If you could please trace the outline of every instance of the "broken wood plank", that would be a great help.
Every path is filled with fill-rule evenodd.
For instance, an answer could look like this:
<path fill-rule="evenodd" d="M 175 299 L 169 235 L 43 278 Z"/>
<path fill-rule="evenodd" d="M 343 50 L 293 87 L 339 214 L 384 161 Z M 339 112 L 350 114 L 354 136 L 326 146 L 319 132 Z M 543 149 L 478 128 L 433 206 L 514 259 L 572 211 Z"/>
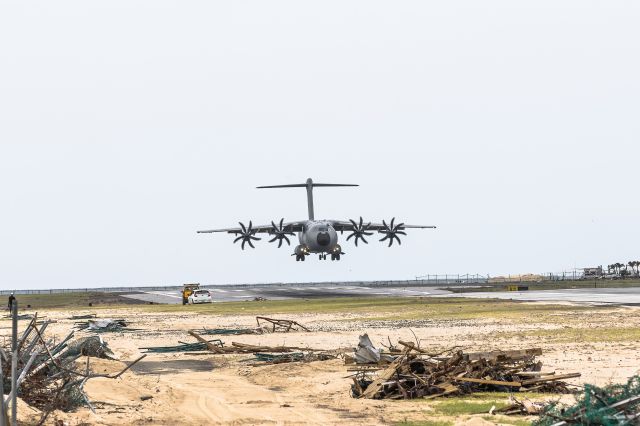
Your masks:
<path fill-rule="evenodd" d="M 542 348 L 530 348 L 528 349 L 518 350 L 496 351 L 469 353 L 465 354 L 465 358 L 470 361 L 482 359 L 491 360 L 495 360 L 501 357 L 509 358 L 514 359 L 520 359 L 525 357 L 536 356 L 542 355 Z"/>
<path fill-rule="evenodd" d="M 388 381 L 396 372 L 398 368 L 404 360 L 409 352 L 410 352 L 411 348 L 405 348 L 400 356 L 389 365 L 383 372 L 379 374 L 379 377 L 370 384 L 360 396 L 366 398 L 374 398 L 382 387 L 384 382 Z"/>
<path fill-rule="evenodd" d="M 536 379 L 526 380 L 521 383 L 524 385 L 535 384 L 539 383 L 548 382 L 572 378 L 576 378 L 581 376 L 581 373 L 567 373 L 569 374 L 554 375 L 554 376 L 538 378 Z"/>
<path fill-rule="evenodd" d="M 209 350 L 215 353 L 225 353 L 224 348 L 222 348 L 208 341 L 204 338 L 199 335 L 192 330 L 189 330 L 188 333 L 199 341 L 205 344 Z"/>

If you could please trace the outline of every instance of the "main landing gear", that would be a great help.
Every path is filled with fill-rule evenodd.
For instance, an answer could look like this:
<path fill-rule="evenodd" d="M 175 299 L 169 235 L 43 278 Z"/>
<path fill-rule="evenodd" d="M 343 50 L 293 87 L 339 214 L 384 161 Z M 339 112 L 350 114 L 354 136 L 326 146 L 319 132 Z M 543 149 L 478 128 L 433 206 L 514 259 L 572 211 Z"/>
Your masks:
<path fill-rule="evenodd" d="M 305 261 L 307 255 L 303 254 L 295 254 L 295 253 L 291 255 L 296 257 L 296 261 Z M 332 253 L 331 256 L 331 260 L 334 261 L 339 261 L 341 256 L 341 253 Z M 328 256 L 328 253 L 319 253 L 319 260 L 327 260 Z"/>
<path fill-rule="evenodd" d="M 334 261 L 340 260 L 340 253 L 334 254 L 336 253 L 332 253 L 331 256 L 331 260 Z M 319 255 L 319 260 L 327 260 L 328 253 L 322 253 L 320 254 Z"/>

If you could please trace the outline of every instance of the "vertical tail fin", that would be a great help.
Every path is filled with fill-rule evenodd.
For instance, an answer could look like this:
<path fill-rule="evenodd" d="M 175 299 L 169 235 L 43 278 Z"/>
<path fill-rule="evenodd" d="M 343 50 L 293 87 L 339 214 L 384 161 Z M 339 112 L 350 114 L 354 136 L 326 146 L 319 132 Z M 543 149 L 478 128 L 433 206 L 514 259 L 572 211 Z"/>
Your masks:
<path fill-rule="evenodd" d="M 261 186 L 257 187 L 258 189 L 273 188 L 286 188 L 301 187 L 305 187 L 307 191 L 307 196 L 308 208 L 309 220 L 314 220 L 313 190 L 314 187 L 347 187 L 360 186 L 356 184 L 341 184 L 319 183 L 314 183 L 311 178 L 308 178 L 306 183 L 298 184 L 273 185 L 267 186 Z"/>

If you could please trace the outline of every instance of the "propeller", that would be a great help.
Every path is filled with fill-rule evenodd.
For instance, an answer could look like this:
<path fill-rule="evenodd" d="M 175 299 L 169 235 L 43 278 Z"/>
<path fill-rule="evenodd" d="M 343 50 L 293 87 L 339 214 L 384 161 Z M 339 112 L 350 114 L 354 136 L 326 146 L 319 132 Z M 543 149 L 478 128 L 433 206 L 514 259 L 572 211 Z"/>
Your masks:
<path fill-rule="evenodd" d="M 385 235 L 382 239 L 378 241 L 383 241 L 389 239 L 388 248 L 393 244 L 394 239 L 397 240 L 398 244 L 401 245 L 401 239 L 396 235 L 407 235 L 404 231 L 404 223 L 400 223 L 394 226 L 395 217 L 394 219 L 393 217 L 389 225 L 383 220 L 384 229 L 377 231 Z"/>
<path fill-rule="evenodd" d="M 295 236 L 296 235 L 283 225 L 284 218 L 282 217 L 278 225 L 272 221 L 272 229 L 268 232 L 274 236 L 269 242 L 274 242 L 278 239 L 278 247 L 279 249 L 282 245 L 284 239 L 290 246 L 290 241 L 287 235 Z"/>
<path fill-rule="evenodd" d="M 363 236 L 368 236 L 373 235 L 373 232 L 367 232 L 371 224 L 372 223 L 363 224 L 363 219 L 361 216 L 358 223 L 351 219 L 350 220 L 351 224 L 352 222 L 353 229 L 352 233 L 346 238 L 347 241 L 353 237 L 355 237 L 354 241 L 356 246 L 358 246 L 358 240 L 361 239 L 364 243 L 369 244 Z"/>
<path fill-rule="evenodd" d="M 254 236 L 257 230 L 252 229 L 252 222 L 250 221 L 247 228 L 242 222 L 238 222 L 242 230 L 236 233 L 240 235 L 234 240 L 234 244 L 242 239 L 241 247 L 243 251 L 247 242 L 251 248 L 255 248 L 251 240 L 260 240 L 262 239 Z"/>

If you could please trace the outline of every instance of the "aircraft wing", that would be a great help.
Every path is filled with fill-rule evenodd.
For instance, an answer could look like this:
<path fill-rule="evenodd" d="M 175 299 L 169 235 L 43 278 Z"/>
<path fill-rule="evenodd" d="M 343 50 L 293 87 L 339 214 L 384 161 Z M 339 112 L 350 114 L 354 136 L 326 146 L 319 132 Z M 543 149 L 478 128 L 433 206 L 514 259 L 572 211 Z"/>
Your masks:
<path fill-rule="evenodd" d="M 216 229 L 208 230 L 200 230 L 196 233 L 220 233 L 224 232 L 232 234 L 239 234 L 244 232 L 241 223 L 241 227 L 229 228 Z M 301 232 L 303 225 L 305 221 L 296 221 L 294 222 L 283 223 L 284 229 L 291 232 Z M 272 223 L 267 225 L 253 226 L 251 224 L 250 229 L 256 233 L 272 233 L 273 229 Z M 249 228 L 249 226 L 245 226 L 245 230 Z M 279 222 L 275 224 L 279 226 Z"/>
<path fill-rule="evenodd" d="M 332 225 L 336 231 L 354 231 L 354 226 L 351 221 L 341 221 L 335 220 L 331 221 Z M 378 231 L 386 229 L 385 225 L 381 223 L 374 223 L 362 222 L 366 226 L 368 231 Z M 436 228 L 436 226 L 424 225 L 411 225 L 403 224 L 401 228 L 410 229 L 421 229 Z M 399 225 L 399 223 L 394 223 L 395 226 Z M 387 222 L 387 226 L 391 225 Z M 355 223 L 358 225 L 358 222 Z"/>

